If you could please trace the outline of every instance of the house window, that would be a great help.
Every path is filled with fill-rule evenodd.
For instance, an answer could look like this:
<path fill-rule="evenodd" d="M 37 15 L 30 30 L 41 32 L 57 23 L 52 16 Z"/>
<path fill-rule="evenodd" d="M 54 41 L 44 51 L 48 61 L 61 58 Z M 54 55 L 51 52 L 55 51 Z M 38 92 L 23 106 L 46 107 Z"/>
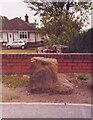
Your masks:
<path fill-rule="evenodd" d="M 28 38 L 30 38 L 30 32 L 28 32 Z"/>
<path fill-rule="evenodd" d="M 20 39 L 24 39 L 28 38 L 28 33 L 26 32 L 20 32 Z"/>

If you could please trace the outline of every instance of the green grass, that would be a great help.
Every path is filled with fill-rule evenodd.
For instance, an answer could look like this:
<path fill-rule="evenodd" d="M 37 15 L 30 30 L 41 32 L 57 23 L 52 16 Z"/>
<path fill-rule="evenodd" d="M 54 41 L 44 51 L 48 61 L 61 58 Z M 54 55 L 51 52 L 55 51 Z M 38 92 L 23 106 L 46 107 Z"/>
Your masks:
<path fill-rule="evenodd" d="M 19 99 L 20 97 L 21 96 L 12 95 L 8 95 L 10 96 L 6 96 L 6 99 L 9 101 L 11 101 L 15 99 Z"/>
<path fill-rule="evenodd" d="M 85 74 L 80 74 L 78 77 L 78 79 L 83 80 L 88 80 L 90 78 Z"/>
<path fill-rule="evenodd" d="M 23 49 L 25 50 L 18 49 L 14 50 L 16 49 L 10 49 L 4 50 L 0 50 L 0 53 L 36 53 L 36 48 L 32 48 L 34 49 Z"/>
<path fill-rule="evenodd" d="M 14 88 L 23 86 L 27 84 L 29 80 L 29 78 L 16 76 L 3 76 L 2 81 L 2 82 L 10 88 Z"/>

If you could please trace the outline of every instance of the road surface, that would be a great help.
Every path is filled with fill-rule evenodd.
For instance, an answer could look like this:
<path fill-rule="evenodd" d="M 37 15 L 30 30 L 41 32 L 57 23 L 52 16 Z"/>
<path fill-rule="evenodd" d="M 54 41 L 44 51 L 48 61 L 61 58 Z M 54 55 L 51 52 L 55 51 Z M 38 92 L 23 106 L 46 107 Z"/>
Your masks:
<path fill-rule="evenodd" d="M 0 109 L 2 105 L 2 117 L 5 118 L 91 118 L 91 105 L 87 105 L 85 104 L 86 105 L 81 104 L 77 105 L 78 104 L 71 104 L 55 103 L 31 103 L 33 104 L 27 103 L 29 104 L 25 103 L 18 103 L 12 104 L 14 103 L 10 104 L 9 103 L 7 104 L 0 105 Z"/>

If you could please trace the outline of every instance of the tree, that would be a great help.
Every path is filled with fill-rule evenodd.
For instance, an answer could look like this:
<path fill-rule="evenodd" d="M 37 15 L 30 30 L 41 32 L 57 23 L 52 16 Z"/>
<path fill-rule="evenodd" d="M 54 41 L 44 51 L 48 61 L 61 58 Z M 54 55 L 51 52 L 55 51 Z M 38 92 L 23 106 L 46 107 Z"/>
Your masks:
<path fill-rule="evenodd" d="M 87 2 L 67 2 L 70 0 L 66 0 L 66 2 L 60 2 L 60 0 L 57 2 L 49 2 L 49 0 L 41 0 L 37 1 L 39 0 L 33 0 L 37 2 L 33 2 L 32 0 L 26 0 L 23 2 L 28 3 L 30 9 L 35 11 L 35 15 L 40 14 L 40 16 L 48 16 L 50 20 L 51 19 L 57 19 L 61 16 L 63 15 L 63 10 L 66 14 L 67 16 L 68 14 L 73 17 L 73 20 L 76 16 L 76 19 L 79 19 L 84 22 L 87 18 L 88 16 L 88 14 L 91 9 L 92 4 L 92 0 L 87 0 Z M 76 15 L 77 12 L 77 17 Z"/>
<path fill-rule="evenodd" d="M 5 16 L 0 16 L 0 23 L 7 21 L 9 19 Z"/>
<path fill-rule="evenodd" d="M 70 51 L 73 52 L 81 52 L 85 53 L 83 52 L 89 53 L 93 53 L 93 28 L 92 28 L 88 30 L 81 33 L 80 33 L 78 37 L 75 38 L 77 39 L 74 39 L 72 43 L 71 43 L 73 47 L 70 48 Z"/>
<path fill-rule="evenodd" d="M 32 10 L 36 11 L 35 15 L 39 14 L 41 17 L 42 25 L 43 25 L 41 29 L 41 33 L 48 36 L 48 38 L 47 40 L 49 43 L 50 44 L 58 43 L 63 44 L 70 45 L 70 42 L 72 42 L 73 38 L 76 38 L 82 29 L 83 25 L 84 26 L 88 19 L 88 15 L 90 14 L 91 8 L 92 0 L 88 0 L 88 2 L 68 2 L 68 0 L 65 1 L 67 2 L 47 2 L 47 0 L 45 2 L 41 0 L 40 0 L 36 2 L 32 2 L 29 0 L 25 0 L 25 2 L 29 4 L 29 6 Z"/>
<path fill-rule="evenodd" d="M 44 25 L 45 26 L 41 28 L 42 33 L 41 31 L 41 33 L 46 34 L 49 36 L 47 40 L 46 41 L 50 44 L 64 44 L 69 45 L 69 44 L 73 37 L 74 35 L 74 37 L 77 36 L 77 35 L 79 32 L 81 28 L 80 22 L 78 25 L 78 21 L 75 20 L 74 22 L 71 18 L 68 19 L 66 18 L 64 12 L 63 15 L 59 17 L 59 18 L 58 20 L 54 20 L 48 21 L 48 19 L 46 17 L 42 18 L 42 20 Z"/>

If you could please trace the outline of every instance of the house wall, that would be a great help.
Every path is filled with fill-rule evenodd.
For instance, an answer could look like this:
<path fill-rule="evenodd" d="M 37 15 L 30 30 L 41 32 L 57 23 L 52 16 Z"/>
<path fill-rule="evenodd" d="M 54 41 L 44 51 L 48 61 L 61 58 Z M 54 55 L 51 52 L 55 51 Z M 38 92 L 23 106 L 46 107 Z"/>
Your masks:
<path fill-rule="evenodd" d="M 36 36 L 37 42 L 41 41 L 41 37 L 40 34 L 37 34 Z"/>
<path fill-rule="evenodd" d="M 14 40 L 17 41 L 15 40 L 19 39 L 19 34 L 18 33 L 14 33 Z"/>
<path fill-rule="evenodd" d="M 13 42 L 11 41 L 15 40 L 19 39 L 19 34 L 17 33 L 7 32 L 9 33 L 3 33 L 3 38 L 0 39 L 0 42 Z M 11 38 L 10 36 L 11 34 Z"/>
<path fill-rule="evenodd" d="M 4 41 L 2 40 L 4 39 L 0 38 L 0 43 Z"/>
<path fill-rule="evenodd" d="M 2 39 L 0 36 L 0 42 L 7 42 L 8 40 L 8 34 L 6 33 L 2 33 Z"/>
<path fill-rule="evenodd" d="M 30 37 L 29 42 L 35 42 L 35 33 L 30 33 Z"/>
<path fill-rule="evenodd" d="M 29 38 L 28 42 L 34 42 L 32 43 L 39 42 L 41 41 L 41 36 L 38 34 L 35 35 L 35 33 L 30 33 L 30 40 Z M 35 41 L 35 39 L 36 39 L 36 40 Z"/>
<path fill-rule="evenodd" d="M 14 32 L 16 33 L 10 32 L 6 33 L 3 33 L 3 38 L 0 38 L 0 42 L 12 42 L 14 40 L 15 41 L 19 39 L 20 39 L 20 35 L 19 32 Z M 41 41 L 41 38 L 39 34 L 35 36 L 35 33 L 30 33 L 29 36 L 29 38 L 25 38 L 23 39 L 22 37 L 22 41 L 23 40 L 27 42 L 35 43 L 37 40 L 37 42 Z M 10 38 L 10 36 L 11 36 L 11 37 Z M 35 41 L 35 39 L 36 39 L 36 40 Z"/>
<path fill-rule="evenodd" d="M 1 42 L 5 41 L 3 42 L 7 42 L 7 33 L 3 33 L 3 41 Z"/>
<path fill-rule="evenodd" d="M 74 53 L 62 53 L 56 54 L 58 53 L 49 54 L 51 53 L 45 54 L 47 53 L 38 54 L 32 53 L 34 54 L 1 54 L 2 56 L 2 60 L 0 61 L 2 64 L 2 70 L 0 72 L 2 72 L 2 74 L 29 74 L 31 71 L 30 61 L 32 57 L 40 57 L 53 58 L 57 59 L 58 63 L 58 72 L 61 73 L 92 73 L 93 71 L 93 54 L 89 54 L 79 53 L 78 54 Z"/>

